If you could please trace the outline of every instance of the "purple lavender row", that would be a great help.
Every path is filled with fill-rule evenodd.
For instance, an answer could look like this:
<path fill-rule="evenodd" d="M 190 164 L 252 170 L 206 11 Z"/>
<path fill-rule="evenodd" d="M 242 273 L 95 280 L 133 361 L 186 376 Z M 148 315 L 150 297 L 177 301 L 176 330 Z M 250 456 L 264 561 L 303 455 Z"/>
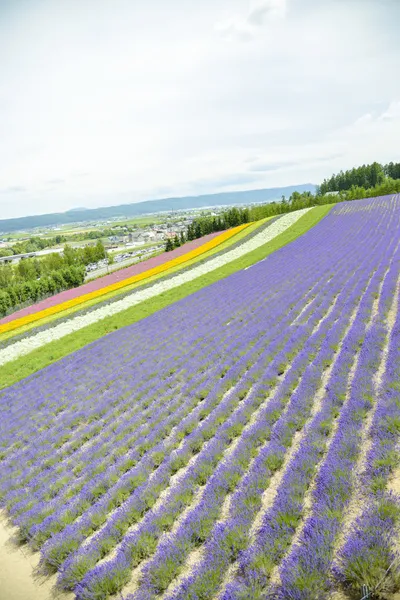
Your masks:
<path fill-rule="evenodd" d="M 153 389 L 150 395 L 144 397 L 132 410 L 123 410 L 124 419 L 118 428 L 114 427 L 116 421 L 112 421 L 109 429 L 102 430 L 102 435 L 95 445 L 91 445 L 82 452 L 80 456 L 74 453 L 66 465 L 55 465 L 53 469 L 45 469 L 49 473 L 45 476 L 40 472 L 29 481 L 31 492 L 38 490 L 42 498 L 47 494 L 46 482 L 52 482 L 55 475 L 57 476 L 57 484 L 63 477 L 68 479 L 73 475 L 77 476 L 91 459 L 89 472 L 86 472 L 86 478 L 90 477 L 92 473 L 111 462 L 116 463 L 119 456 L 131 449 L 133 442 L 150 433 L 153 421 L 158 422 L 172 414 L 171 402 L 176 398 L 175 403 L 180 404 L 180 396 L 189 392 L 191 387 L 195 387 L 212 374 L 212 368 L 205 374 L 201 374 L 197 381 L 191 382 L 182 387 L 168 385 L 169 395 L 160 398 L 146 409 L 144 407 L 157 397 Z M 13 506 L 9 503 L 7 508 L 17 515 L 24 506 L 24 501 Z M 84 485 L 81 477 L 75 482 L 75 487 Z M 111 437 L 113 433 L 113 440 L 104 443 L 103 438 Z M 66 486 L 69 495 L 74 487 Z M 142 406 L 142 410 L 139 418 L 137 413 Z M 33 507 L 32 496 L 28 502 Z M 214 355 L 214 362 L 218 355 Z M 103 457 L 103 462 L 98 461 Z M 160 411 L 163 407 L 164 413 Z M 10 497 L 6 495 L 5 500 Z"/>
<path fill-rule="evenodd" d="M 400 371 L 400 313 L 397 309 L 392 330 L 388 332 L 389 342 L 386 366 L 378 397 L 378 403 L 371 429 L 372 445 L 366 460 L 366 470 L 361 481 L 367 498 L 364 510 L 354 523 L 345 544 L 340 550 L 333 569 L 336 580 L 351 593 L 358 592 L 363 585 L 376 593 L 384 592 L 388 594 L 398 591 L 400 579 L 400 555 L 395 549 L 398 536 L 398 527 L 400 519 L 400 498 L 388 492 L 387 487 L 389 479 L 400 462 L 399 444 L 400 430 L 400 412 L 399 391 Z M 398 290 L 389 289 L 386 295 L 389 301 L 398 294 Z M 399 307 L 394 300 L 394 311 Z M 397 273 L 400 266 L 396 265 Z"/>
<path fill-rule="evenodd" d="M 35 398 L 35 404 L 37 409 L 38 409 L 36 414 L 44 418 L 44 412 L 40 410 L 43 404 L 43 391 Z M 102 377 L 107 377 L 107 379 L 110 379 L 106 368 L 101 370 L 98 374 L 97 382 L 92 386 L 96 389 L 101 389 L 102 383 L 101 384 Z M 17 411 L 18 407 L 18 403 L 14 397 L 12 404 L 9 404 L 8 407 L 10 411 L 14 416 Z M 24 412 L 27 407 L 32 410 L 32 407 L 27 404 L 26 398 L 23 398 L 22 408 L 19 409 L 19 411 L 22 415 L 23 420 L 26 421 L 24 418 Z M 68 368 L 66 374 L 60 373 L 60 378 L 57 380 L 59 384 L 66 380 L 65 379 L 68 374 L 71 378 L 71 373 L 68 373 Z M 79 370 L 81 377 L 85 375 L 85 367 L 90 367 L 90 362 L 87 366 L 85 363 L 80 365 L 80 370 Z M 106 361 L 105 348 L 104 351 L 99 353 L 98 358 Z M 11 388 L 7 395 L 4 391 L 0 396 L 0 400 L 5 397 L 6 400 L 8 394 L 12 393 L 13 388 Z M 33 424 L 24 422 L 27 429 L 30 425 L 31 431 L 33 428 Z M 14 433 L 14 431 L 9 432 L 5 432 L 7 440 L 7 436 L 11 437 Z M 88 395 L 88 390 L 87 388 L 81 391 L 85 393 L 85 396 Z M 35 424 L 37 427 L 37 418 L 34 418 Z M 51 408 L 47 403 L 46 407 L 47 409 Z M 139 341 L 137 345 L 137 350 L 139 350 Z M 133 349 L 135 352 L 135 345 L 133 345 Z M 50 366 L 46 371 L 51 370 Z M 46 389 L 47 386 L 43 386 L 45 387 L 41 389 Z M 139 362 L 136 358 L 136 363 Z M 51 386 L 52 381 L 49 381 Z"/>
<path fill-rule="evenodd" d="M 282 484 L 276 507 L 268 513 L 263 545 L 257 546 L 241 558 L 241 575 L 226 591 L 224 598 L 254 597 L 253 595 L 261 594 L 268 580 L 268 576 L 273 566 L 281 557 L 294 532 L 296 521 L 300 518 L 302 506 L 299 495 L 300 490 L 305 492 L 308 482 L 307 474 L 311 476 L 311 457 L 320 458 L 321 449 L 320 444 L 326 440 L 326 428 L 333 416 L 329 411 L 338 409 L 333 404 L 343 401 L 341 395 L 338 394 L 332 398 L 326 398 L 321 414 L 316 416 L 315 425 L 310 426 L 314 438 L 307 442 L 309 451 L 307 458 L 306 446 L 300 448 L 298 456 L 289 468 Z M 246 546 L 246 534 L 248 523 L 242 515 L 246 515 L 246 505 L 240 501 L 240 497 L 232 501 L 232 505 L 238 508 L 237 513 L 232 516 L 231 522 L 219 526 L 215 540 L 210 540 L 210 548 L 202 563 L 196 571 L 196 575 L 182 585 L 180 594 L 178 590 L 173 597 L 181 598 L 189 591 L 197 597 L 207 597 L 203 592 L 207 588 L 211 594 L 216 588 L 234 554 L 242 545 Z M 339 381 L 345 382 L 348 370 L 338 363 L 340 377 Z M 243 496 L 247 499 L 246 491 L 242 491 Z M 318 431 L 318 426 L 322 424 L 322 431 Z M 252 482 L 257 491 L 257 483 Z M 351 300 L 348 309 L 353 305 Z M 249 494 L 255 491 L 250 488 Z M 234 538 L 237 543 L 231 543 Z M 258 564 L 258 570 L 253 566 Z"/>
<path fill-rule="evenodd" d="M 110 533 L 114 528 L 114 535 L 115 533 L 115 524 L 116 518 L 114 521 L 107 524 L 106 533 L 110 534 Z M 199 432 L 196 430 L 195 434 L 189 442 L 189 444 L 193 444 L 197 445 L 199 438 Z M 168 469 L 163 476 L 165 482 L 167 483 L 171 474 Z M 259 367 L 256 363 L 253 368 L 253 371 L 256 377 Z M 184 453 L 186 451 L 183 449 L 181 449 L 181 453 Z M 131 510 L 131 506 L 125 508 L 128 510 Z M 119 521 L 122 515 L 118 515 Z M 159 485 L 158 481 L 156 485 Z M 188 456 L 185 460 L 187 461 Z M 95 541 L 98 543 L 98 540 Z M 254 381 L 254 375 L 253 378 Z"/>
<path fill-rule="evenodd" d="M 173 592 L 172 597 L 183 598 L 191 595 L 204 597 L 208 594 L 212 595 L 217 589 L 226 567 L 225 559 L 230 554 L 237 552 L 244 540 L 245 533 L 250 525 L 243 516 L 249 513 L 244 504 L 240 513 L 240 527 L 237 519 L 235 525 L 230 524 L 226 526 L 217 524 L 215 528 L 216 539 L 213 531 L 210 537 L 210 541 L 205 548 L 205 557 L 201 565 L 196 568 L 195 573 L 186 578 L 179 588 Z M 299 396 L 303 402 L 304 406 L 291 405 L 287 414 L 288 424 L 284 420 L 283 430 L 276 429 L 264 451 L 270 462 L 274 466 L 267 470 L 267 480 L 271 469 L 277 468 L 281 462 L 295 429 L 299 430 L 307 419 L 307 413 L 311 408 L 313 395 L 311 389 L 307 389 L 307 385 L 316 388 L 319 380 L 315 377 L 317 369 L 314 364 L 312 376 L 306 370 L 304 378 L 294 396 Z M 165 585 L 164 561 L 168 563 L 168 568 L 172 577 L 179 569 L 179 563 L 175 550 L 175 573 L 171 566 L 173 559 L 168 557 L 172 551 L 170 540 L 166 540 L 165 544 L 167 551 L 161 546 L 158 552 L 160 558 L 147 565 L 144 574 L 145 583 L 134 598 L 146 597 L 159 591 L 160 580 Z M 317 361 L 321 374 L 326 364 L 328 353 L 333 354 L 332 347 L 322 345 L 322 354 L 318 355 Z M 322 340 L 334 323 L 335 316 L 333 312 L 328 320 L 323 321 L 317 338 Z M 175 536 L 179 547 L 183 546 L 185 552 L 189 549 L 182 541 L 182 536 L 177 532 Z M 215 511 L 215 501 L 212 507 L 204 507 L 207 515 Z M 342 306 L 339 301 L 335 308 L 336 314 L 340 314 Z M 305 390 L 305 396 L 301 398 L 302 391 Z M 241 447 L 238 452 L 246 452 Z M 207 500 L 211 500 L 209 492 Z M 249 478 L 244 478 L 247 484 Z M 186 557 L 184 552 L 181 558 Z M 317 337 L 317 332 L 312 337 Z M 201 509 L 196 508 L 196 513 Z M 162 576 L 159 576 L 161 570 Z"/>
<path fill-rule="evenodd" d="M 358 363 L 350 393 L 350 398 L 339 419 L 338 431 L 328 452 L 327 458 L 318 475 L 314 495 L 314 504 L 311 517 L 307 519 L 299 542 L 284 561 L 281 570 L 281 585 L 277 592 L 281 598 L 306 599 L 311 595 L 327 593 L 331 586 L 329 573 L 332 562 L 335 541 L 339 532 L 344 513 L 352 495 L 354 483 L 352 473 L 359 455 L 363 421 L 372 407 L 373 387 L 372 383 L 373 375 L 379 365 L 384 338 L 384 328 L 379 321 L 379 316 L 373 323 L 363 339 L 362 323 L 357 320 L 357 332 L 362 343 Z M 369 312 L 373 309 L 371 298 Z"/>
<path fill-rule="evenodd" d="M 89 443 L 93 438 L 94 435 L 101 433 L 107 439 L 106 435 L 113 433 L 113 423 L 118 425 L 117 417 L 120 415 L 121 408 L 114 411 L 114 420 L 111 424 L 108 433 L 106 429 L 103 433 L 101 424 L 97 425 L 95 429 L 87 433 L 82 432 L 83 440 L 80 444 L 87 444 L 80 452 L 73 452 L 69 453 L 65 464 L 55 453 L 51 458 L 43 457 L 42 469 L 32 473 L 31 478 L 25 478 L 22 474 L 18 481 L 13 481 L 12 487 L 6 492 L 7 487 L 3 486 L 3 496 L 8 509 L 14 514 L 19 514 L 24 508 L 26 501 L 18 502 L 21 486 L 29 485 L 31 492 L 38 490 L 44 495 L 47 493 L 46 483 L 53 481 L 54 478 L 60 479 L 73 473 L 75 475 L 79 474 L 79 468 L 81 464 L 86 464 L 85 458 L 96 458 L 96 450 L 100 450 L 100 455 L 105 455 L 110 453 L 112 446 L 110 441 L 101 447 L 100 440 L 94 446 Z M 134 410 L 132 415 L 125 413 L 126 419 L 120 423 L 120 429 L 127 429 L 132 435 L 134 431 L 134 425 L 143 427 L 146 420 L 138 419 L 136 410 Z M 114 430 L 114 435 L 121 436 L 121 431 Z M 107 398 L 104 402 L 104 406 L 107 406 Z M 30 498 L 28 503 L 32 503 L 32 498 Z M 138 403 L 139 407 L 143 403 Z M 14 488 L 18 491 L 13 492 Z M 108 458 L 112 459 L 112 455 Z"/>
<path fill-rule="evenodd" d="M 167 397 L 163 397 L 165 413 L 155 411 L 154 418 L 156 426 L 149 434 L 146 430 L 144 437 L 139 438 L 137 444 L 130 444 L 127 449 L 128 453 L 106 469 L 101 471 L 94 480 L 89 480 L 87 486 L 81 489 L 79 498 L 74 498 L 60 509 L 63 513 L 68 511 L 69 519 L 75 515 L 76 506 L 82 513 L 82 500 L 89 502 L 106 493 L 108 488 L 119 479 L 118 487 L 115 491 L 115 499 L 119 501 L 120 497 L 119 489 L 124 488 L 124 496 L 127 492 L 124 480 L 118 478 L 132 468 L 135 463 L 140 462 L 143 452 L 153 450 L 152 456 L 161 450 L 156 450 L 154 445 L 162 441 L 181 420 L 195 408 L 200 399 L 192 394 L 188 396 L 188 401 L 183 403 L 180 398 L 176 399 L 172 397 L 173 401 L 169 406 Z M 42 541 L 48 537 L 43 538 L 45 530 L 48 534 L 58 531 L 62 528 L 57 518 L 62 515 L 55 513 L 38 526 L 32 528 L 31 535 L 35 537 L 36 533 L 40 531 Z M 32 510 L 22 517 L 31 519 L 38 513 Z M 112 508 L 112 499 L 108 497 L 108 509 Z M 97 467 L 96 462 L 90 466 L 90 472 Z M 25 521 L 18 519 L 18 525 L 23 526 Z M 132 473 L 128 473 L 124 479 L 131 477 Z M 95 489 L 95 496 L 91 491 Z M 148 420 L 145 427 L 149 426 Z M 50 524 L 54 527 L 49 529 Z M 174 447 L 173 443 L 170 448 Z M 100 466 L 104 464 L 102 461 Z"/>
<path fill-rule="evenodd" d="M 232 583 L 228 585 L 223 595 L 223 600 L 231 600 L 253 595 L 261 595 L 266 593 L 273 568 L 278 564 L 289 547 L 302 518 L 304 497 L 327 447 L 329 434 L 345 400 L 345 392 L 352 361 L 357 348 L 358 338 L 357 326 L 353 325 L 349 331 L 332 370 L 330 381 L 337 379 L 341 387 L 335 386 L 331 390 L 331 383 L 328 384 L 328 393 L 325 397 L 320 409 L 308 427 L 305 437 L 298 451 L 288 467 L 277 493 L 273 506 L 264 516 L 254 544 L 247 550 L 240 553 L 238 573 Z M 346 317 L 342 317 L 333 329 L 325 343 L 327 353 L 332 345 L 338 345 L 338 333 L 348 325 L 348 316 L 355 301 L 351 298 L 346 307 Z"/>
<path fill-rule="evenodd" d="M 87 395 L 87 390 L 86 393 Z M 144 372 L 143 374 L 145 374 Z M 133 350 L 134 350 L 134 349 L 133 348 Z M 137 362 L 137 361 L 136 360 L 136 362 Z M 118 376 L 118 373 L 117 374 Z"/>
<path fill-rule="evenodd" d="M 239 462 L 244 460 L 244 456 L 250 457 L 248 449 L 246 453 L 246 444 L 251 437 L 252 432 L 254 436 L 256 431 L 258 436 L 265 435 L 269 432 L 266 429 L 265 422 L 269 422 L 264 415 L 264 418 L 260 417 L 258 420 L 258 429 L 255 425 L 246 437 L 244 437 L 241 441 L 236 451 L 235 456 L 241 456 Z M 298 369 L 297 378 L 306 364 L 307 360 L 303 357 L 303 361 L 300 368 Z M 276 418 L 280 414 L 276 406 L 271 414 Z M 229 472 L 229 467 L 225 466 L 223 469 L 228 478 Z M 326 307 L 324 306 L 318 318 L 320 319 L 326 310 Z M 314 324 L 311 324 L 310 328 L 307 333 L 306 338 L 312 330 Z M 292 380 L 288 385 L 288 390 L 290 390 L 290 385 L 294 385 Z M 292 369 L 293 377 L 296 372 L 295 368 Z M 236 477 L 237 475 L 237 466 L 234 471 Z M 271 378 L 274 372 L 272 369 L 271 374 Z M 288 401 L 288 395 L 285 400 Z M 258 441 L 260 441 L 258 437 Z M 220 467 L 216 470 L 220 469 Z"/>
<path fill-rule="evenodd" d="M 57 434 L 65 435 L 66 432 L 68 432 L 69 427 L 68 419 L 66 423 L 60 421 L 59 419 L 59 424 L 54 436 L 49 439 L 50 432 L 48 431 L 41 441 L 45 448 L 48 454 L 53 446 L 54 445 L 58 446 L 58 439 Z M 26 452 L 24 457 L 20 455 L 15 458 L 16 462 L 29 458 L 30 466 L 31 467 L 34 465 L 33 461 L 34 455 L 32 452 L 30 456 L 26 456 L 27 452 Z M 76 418 L 80 416 L 82 417 L 84 416 L 89 420 L 92 414 L 86 412 L 86 414 L 81 411 L 79 415 L 73 414 L 71 418 L 72 424 L 73 425 Z M 98 407 L 94 401 L 92 411 L 93 417 L 95 414 L 97 409 L 97 417 L 100 418 L 100 417 L 104 418 L 101 413 L 103 412 Z M 83 431 L 79 431 L 80 436 L 86 436 L 88 431 L 89 431 L 90 427 L 98 427 L 98 424 L 86 427 Z M 108 397 L 114 392 L 110 391 L 109 394 L 103 394 L 104 402 L 104 410 L 106 410 L 107 404 L 106 404 Z M 40 451 L 41 445 L 37 445 L 35 449 L 36 453 L 39 451 L 40 453 L 40 458 L 41 460 L 44 454 Z M 80 442 L 82 445 L 82 441 L 78 439 L 78 443 Z M 11 463 L 11 467 L 13 466 Z M 67 450 L 68 453 L 68 447 Z"/>
<path fill-rule="evenodd" d="M 271 477 L 282 462 L 285 448 L 277 439 L 263 448 L 247 475 L 232 497 L 229 518 L 223 523 L 218 523 L 205 547 L 203 559 L 192 574 L 188 576 L 170 596 L 175 599 L 188 597 L 188 594 L 201 598 L 206 598 L 208 594 L 212 595 L 218 591 L 228 567 L 248 545 L 250 528 L 257 512 L 260 508 L 262 494 L 268 486 Z M 311 408 L 313 396 L 320 384 L 323 371 L 332 360 L 335 351 L 348 324 L 347 308 L 353 306 L 360 289 L 356 289 L 349 297 L 345 296 L 337 305 L 336 315 L 342 315 L 339 319 L 335 317 L 334 321 L 323 325 L 323 331 L 326 336 L 322 343 L 320 352 L 313 365 L 306 368 L 304 386 L 308 413 Z M 293 415 L 299 431 L 306 418 L 307 414 L 304 410 L 300 414 Z M 311 446 L 314 452 L 318 453 L 318 447 L 313 445 L 314 439 Z M 227 595 L 233 594 L 233 587 Z"/>

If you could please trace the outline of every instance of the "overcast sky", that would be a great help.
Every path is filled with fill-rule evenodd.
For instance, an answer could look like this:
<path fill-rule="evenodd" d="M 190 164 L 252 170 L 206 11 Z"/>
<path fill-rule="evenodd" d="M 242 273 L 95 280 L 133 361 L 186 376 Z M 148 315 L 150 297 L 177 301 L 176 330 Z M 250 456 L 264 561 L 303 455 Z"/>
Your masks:
<path fill-rule="evenodd" d="M 333 172 L 369 161 L 400 161 L 400 0 L 391 0 L 98 0 L 0 0 L 0 218 L 172 196 L 279 186 L 320 181 Z"/>

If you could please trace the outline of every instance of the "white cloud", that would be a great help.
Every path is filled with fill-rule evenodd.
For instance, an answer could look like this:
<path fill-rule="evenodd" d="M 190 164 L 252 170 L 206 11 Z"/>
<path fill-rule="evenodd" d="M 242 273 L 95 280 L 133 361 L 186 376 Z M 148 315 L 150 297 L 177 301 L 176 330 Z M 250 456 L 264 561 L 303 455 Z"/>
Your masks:
<path fill-rule="evenodd" d="M 384 121 L 400 120 L 400 101 L 396 101 L 398 102 L 392 102 L 389 106 L 385 112 L 380 115 L 379 120 Z"/>
<path fill-rule="evenodd" d="M 275 19 L 279 19 L 284 17 L 286 13 L 286 0 L 261 0 L 251 7 L 246 15 L 236 15 L 224 21 L 216 23 L 215 29 L 227 38 L 236 38 L 245 41 L 253 39 L 261 27 L 267 22 Z"/>

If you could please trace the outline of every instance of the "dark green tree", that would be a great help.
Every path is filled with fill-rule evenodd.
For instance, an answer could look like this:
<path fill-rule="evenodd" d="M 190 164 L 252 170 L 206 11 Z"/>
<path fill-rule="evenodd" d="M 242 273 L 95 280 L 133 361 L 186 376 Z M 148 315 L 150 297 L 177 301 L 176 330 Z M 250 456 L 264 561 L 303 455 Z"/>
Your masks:
<path fill-rule="evenodd" d="M 165 249 L 166 252 L 172 251 L 174 248 L 173 243 L 171 239 L 172 238 L 168 238 L 166 242 Z"/>
<path fill-rule="evenodd" d="M 194 229 L 194 237 L 197 239 L 201 237 L 202 237 L 202 231 L 201 226 L 199 222 L 196 222 Z"/>

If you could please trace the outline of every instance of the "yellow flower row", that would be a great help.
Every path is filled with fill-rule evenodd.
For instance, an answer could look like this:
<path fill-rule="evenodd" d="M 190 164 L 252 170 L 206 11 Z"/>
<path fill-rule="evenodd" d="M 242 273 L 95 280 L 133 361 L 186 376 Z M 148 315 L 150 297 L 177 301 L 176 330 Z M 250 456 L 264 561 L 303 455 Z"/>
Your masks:
<path fill-rule="evenodd" d="M 108 293 L 125 287 L 168 270 L 173 267 L 180 265 L 201 255 L 214 248 L 235 235 L 250 224 L 244 224 L 226 231 L 201 246 L 167 262 L 144 272 L 114 283 L 99 289 L 42 310 L 11 321 L 0 326 L 0 333 L 11 331 L 54 314 L 58 313 L 104 295 Z"/>

